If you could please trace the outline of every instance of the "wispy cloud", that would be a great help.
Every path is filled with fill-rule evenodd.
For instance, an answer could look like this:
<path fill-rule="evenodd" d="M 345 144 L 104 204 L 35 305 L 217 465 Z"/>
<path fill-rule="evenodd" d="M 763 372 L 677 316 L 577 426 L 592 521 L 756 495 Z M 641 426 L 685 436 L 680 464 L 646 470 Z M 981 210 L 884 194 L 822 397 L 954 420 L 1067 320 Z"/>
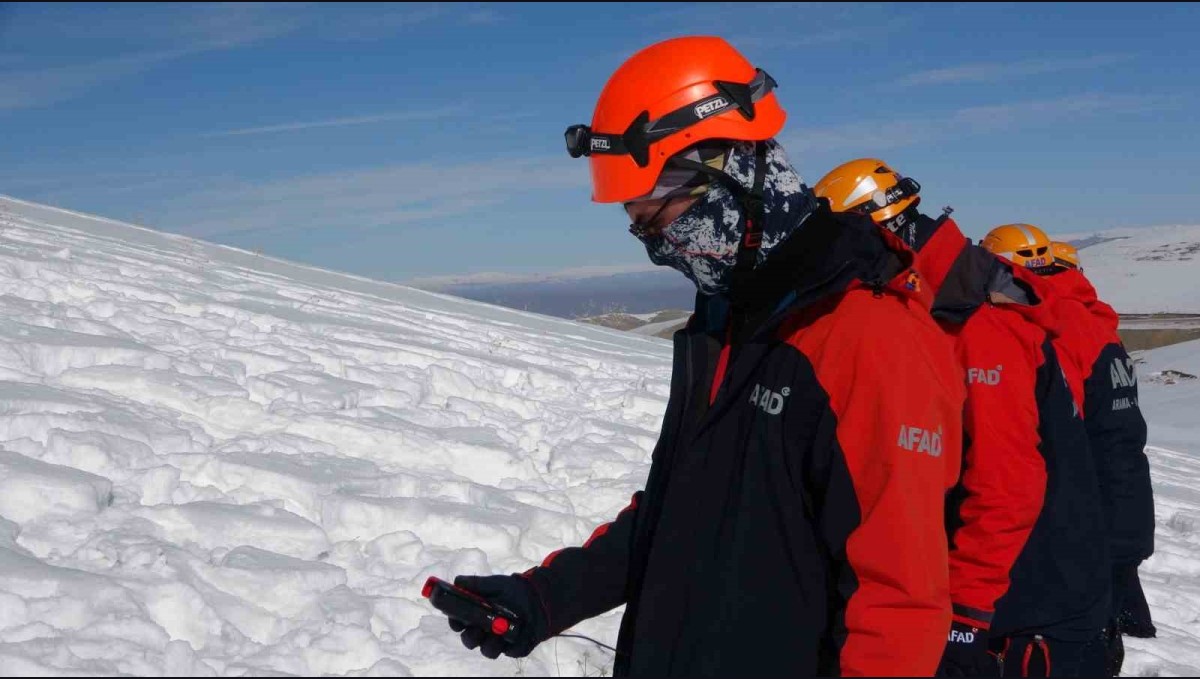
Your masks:
<path fill-rule="evenodd" d="M 57 103 L 85 93 L 107 82 L 138 74 L 165 62 L 181 57 L 188 53 L 180 50 L 130 55 L 98 60 L 89 63 L 18 71 L 0 72 L 0 110 L 25 108 Z"/>
<path fill-rule="evenodd" d="M 967 64 L 912 73 L 895 82 L 899 86 L 959 84 L 971 82 L 990 82 L 1026 76 L 1068 71 L 1100 68 L 1129 60 L 1133 56 L 1120 54 L 1111 54 L 1076 58 L 1046 59 L 1031 60 L 1003 63 L 996 62 Z"/>
<path fill-rule="evenodd" d="M 565 162 L 557 158 L 503 157 L 473 162 L 414 163 L 299 177 L 269 182 L 214 187 L 173 200 L 156 219 L 180 233 L 203 238 L 221 237 L 252 232 L 298 232 L 326 228 L 354 231 L 462 216 L 534 191 L 573 189 L 582 191 L 588 184 L 586 168 Z"/>
<path fill-rule="evenodd" d="M 262 3 L 214 3 L 188 7 L 176 16 L 168 16 L 162 20 L 163 34 L 167 36 L 176 35 L 188 45 L 193 52 L 224 50 L 253 45 L 291 34 L 305 27 L 309 21 L 298 9 L 297 5 Z"/>
<path fill-rule="evenodd" d="M 498 23 L 502 20 L 502 15 L 493 9 L 488 8 L 469 12 L 464 15 L 464 20 L 468 23 L 482 25 L 492 25 Z"/>
<path fill-rule="evenodd" d="M 654 28 L 669 26 L 660 34 L 652 36 L 656 40 L 687 34 L 721 35 L 738 49 L 761 52 L 798 49 L 867 40 L 878 40 L 887 35 L 906 30 L 913 24 L 913 19 L 890 7 L 885 18 L 871 8 L 843 3 L 811 3 L 799 2 L 735 3 L 713 2 L 683 6 L 678 5 L 641 15 L 640 22 Z M 644 46 L 644 36 L 637 42 L 637 49 Z"/>
<path fill-rule="evenodd" d="M 342 8 L 335 5 L 321 10 L 321 21 L 314 27 L 316 36 L 324 39 L 342 41 L 371 41 L 383 39 L 418 27 L 425 28 L 436 21 L 441 25 L 470 24 L 494 24 L 501 20 L 500 13 L 489 7 L 466 3 L 406 3 L 399 5 L 387 5 L 388 9 L 382 10 L 383 4 L 375 4 L 367 8 Z"/>
<path fill-rule="evenodd" d="M 440 18 L 469 23 L 495 21 L 499 16 L 489 8 L 420 4 L 384 10 L 288 3 L 209 3 L 184 5 L 114 6 L 83 12 L 49 5 L 39 11 L 13 12 L 0 27 L 0 37 L 9 53 L 0 55 L 0 111 L 60 103 L 85 94 L 107 83 L 131 77 L 182 59 L 208 53 L 252 46 L 302 31 L 325 40 L 380 40 Z M 66 43 L 92 56 L 84 62 L 62 63 L 60 54 L 45 47 Z M 330 124 L 362 124 L 384 121 L 363 120 Z"/>
<path fill-rule="evenodd" d="M 371 41 L 385 38 L 403 30 L 411 29 L 447 15 L 448 10 L 445 6 L 435 3 L 424 4 L 415 3 L 410 5 L 403 5 L 388 11 L 379 11 L 377 4 L 369 9 L 342 9 L 325 18 L 318 30 L 319 35 L 324 38 L 345 41 Z"/>
<path fill-rule="evenodd" d="M 976 134 L 1001 131 L 1032 125 L 1045 125 L 1080 116 L 1130 112 L 1158 107 L 1161 101 L 1125 95 L 1081 94 L 1066 97 L 962 108 L 941 116 L 930 116 L 913 119 L 883 119 L 858 121 L 835 126 L 802 129 L 782 137 L 788 147 L 811 152 L 853 149 L 868 152 L 874 149 L 887 149 L 946 140 Z"/>
<path fill-rule="evenodd" d="M 765 35 L 760 32 L 733 33 L 728 39 L 739 49 L 768 51 L 797 49 L 847 43 L 858 41 L 877 41 L 888 35 L 902 32 L 910 27 L 913 22 L 905 17 L 898 16 L 885 23 L 874 23 L 850 27 L 832 27 L 801 34 Z"/>
<path fill-rule="evenodd" d="M 17 16 L 4 28 L 10 39 L 56 43 L 79 36 L 82 44 L 103 54 L 83 62 L 48 65 L 52 59 L 29 56 L 11 62 L 15 68 L 0 72 L 0 110 L 27 108 L 59 103 L 87 93 L 104 84 L 143 73 L 173 61 L 209 52 L 243 47 L 284 35 L 299 26 L 297 21 L 276 10 L 253 5 L 200 5 L 177 9 L 154 8 L 144 16 L 134 16 L 125 11 L 86 15 L 86 20 L 69 14 L 61 16 L 53 12 L 27 19 Z M 128 50 L 131 43 L 141 49 Z"/>
<path fill-rule="evenodd" d="M 92 7 L 82 10 L 77 7 L 52 5 L 35 6 L 13 14 L 2 35 L 6 47 L 31 57 L 54 58 L 63 51 L 54 47 L 66 41 L 73 46 L 72 52 L 100 57 L 171 50 L 187 53 L 248 45 L 290 33 L 309 22 L 302 5 L 283 3 L 208 3 L 204 4 L 117 4 Z"/>
<path fill-rule="evenodd" d="M 742 20 L 748 17 L 776 19 L 780 17 L 811 18 L 815 12 L 821 12 L 822 16 L 840 11 L 837 3 L 773 2 L 711 2 L 711 3 L 676 5 L 671 7 L 638 15 L 643 23 L 669 23 L 674 26 L 699 24 L 706 25 Z"/>
<path fill-rule="evenodd" d="M 202 135 L 207 138 L 242 136 L 301 131 L 320 128 L 342 127 L 393 122 L 403 122 L 444 119 L 461 113 L 466 110 L 465 105 L 454 105 L 422 111 L 411 111 L 376 115 L 345 117 L 319 121 L 293 122 L 215 132 Z"/>

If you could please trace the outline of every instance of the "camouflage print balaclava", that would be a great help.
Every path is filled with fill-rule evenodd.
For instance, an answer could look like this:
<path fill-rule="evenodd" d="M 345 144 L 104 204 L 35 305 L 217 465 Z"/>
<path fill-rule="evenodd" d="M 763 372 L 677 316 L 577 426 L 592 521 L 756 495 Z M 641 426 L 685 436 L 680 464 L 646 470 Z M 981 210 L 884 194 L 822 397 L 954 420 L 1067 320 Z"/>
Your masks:
<path fill-rule="evenodd" d="M 694 282 L 702 293 L 712 295 L 728 292 L 736 261 L 741 234 L 739 228 L 742 207 L 734 194 L 721 182 L 713 181 L 695 203 L 656 236 L 647 236 L 642 239 L 652 262 L 677 269 Z M 782 147 L 773 140 L 767 140 L 767 165 L 764 187 L 765 210 L 762 242 L 754 268 L 760 268 L 772 251 L 800 226 L 817 205 L 815 197 L 790 164 Z M 734 144 L 724 164 L 724 171 L 748 189 L 752 186 L 754 177 L 755 147 L 753 142 L 739 142 Z"/>

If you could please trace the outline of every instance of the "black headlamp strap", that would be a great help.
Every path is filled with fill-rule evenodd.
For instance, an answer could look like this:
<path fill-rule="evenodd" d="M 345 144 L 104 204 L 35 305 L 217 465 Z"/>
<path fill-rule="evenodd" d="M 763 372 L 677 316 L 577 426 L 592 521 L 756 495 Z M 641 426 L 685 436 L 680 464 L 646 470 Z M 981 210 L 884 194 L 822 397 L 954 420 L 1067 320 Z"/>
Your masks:
<path fill-rule="evenodd" d="M 896 185 L 882 192 L 875 192 L 884 194 L 882 204 L 873 197 L 853 208 L 854 211 L 867 215 L 883 209 L 904 199 L 918 195 L 921 187 L 915 179 L 905 177 L 901 179 Z"/>
<path fill-rule="evenodd" d="M 593 155 L 630 155 L 639 168 L 648 166 L 650 159 L 650 145 L 709 118 L 735 110 L 747 121 L 755 120 L 755 104 L 771 93 L 777 86 L 776 81 L 764 71 L 757 69 L 754 78 L 748 83 L 712 81 L 717 93 L 677 109 L 652 122 L 647 111 L 642 111 L 621 134 L 596 132 L 587 125 L 573 125 L 566 130 L 565 139 L 569 154 L 574 158 Z"/>

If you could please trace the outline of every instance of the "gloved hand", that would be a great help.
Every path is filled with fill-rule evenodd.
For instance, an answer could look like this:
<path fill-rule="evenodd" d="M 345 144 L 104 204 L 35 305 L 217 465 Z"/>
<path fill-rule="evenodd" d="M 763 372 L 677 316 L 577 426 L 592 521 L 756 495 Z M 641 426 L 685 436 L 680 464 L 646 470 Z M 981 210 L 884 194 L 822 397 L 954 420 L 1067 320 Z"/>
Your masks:
<path fill-rule="evenodd" d="M 1141 638 L 1152 638 L 1156 636 L 1156 629 L 1152 622 L 1149 608 L 1137 573 L 1138 563 L 1113 566 L 1113 595 L 1114 613 L 1120 633 Z"/>
<path fill-rule="evenodd" d="M 988 631 L 955 621 L 952 625 L 942 659 L 935 676 L 948 677 L 997 677 L 1001 675 L 999 659 L 988 651 Z"/>
<path fill-rule="evenodd" d="M 452 630 L 459 633 L 462 642 L 469 650 L 478 648 L 485 657 L 495 660 L 502 653 L 510 657 L 518 658 L 527 656 L 536 645 L 548 637 L 547 624 L 543 607 L 539 597 L 531 583 L 520 575 L 459 576 L 454 579 L 454 585 L 475 593 L 483 598 L 506 608 L 516 615 L 522 623 L 518 628 L 517 636 L 512 642 L 494 634 L 488 629 L 466 624 L 453 618 L 448 620 Z"/>

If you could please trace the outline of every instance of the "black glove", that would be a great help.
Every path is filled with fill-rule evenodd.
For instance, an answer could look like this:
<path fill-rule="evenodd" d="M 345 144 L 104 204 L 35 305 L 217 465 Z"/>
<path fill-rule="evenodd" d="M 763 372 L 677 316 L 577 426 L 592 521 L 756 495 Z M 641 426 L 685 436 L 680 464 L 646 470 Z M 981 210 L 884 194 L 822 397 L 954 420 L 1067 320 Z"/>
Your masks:
<path fill-rule="evenodd" d="M 1002 674 L 998 657 L 988 651 L 988 631 L 955 621 L 952 625 L 942 659 L 935 676 L 948 677 L 997 677 Z"/>
<path fill-rule="evenodd" d="M 530 582 L 520 575 L 500 576 L 459 576 L 455 578 L 454 585 L 475 593 L 487 600 L 508 609 L 517 616 L 521 624 L 518 628 L 516 638 L 510 641 L 492 633 L 490 629 L 469 625 L 452 618 L 448 620 L 452 630 L 459 633 L 462 643 L 469 649 L 479 648 L 481 653 L 489 659 L 497 659 L 501 653 L 510 657 L 518 658 L 527 656 L 536 645 L 548 637 L 545 615 L 540 599 Z"/>

